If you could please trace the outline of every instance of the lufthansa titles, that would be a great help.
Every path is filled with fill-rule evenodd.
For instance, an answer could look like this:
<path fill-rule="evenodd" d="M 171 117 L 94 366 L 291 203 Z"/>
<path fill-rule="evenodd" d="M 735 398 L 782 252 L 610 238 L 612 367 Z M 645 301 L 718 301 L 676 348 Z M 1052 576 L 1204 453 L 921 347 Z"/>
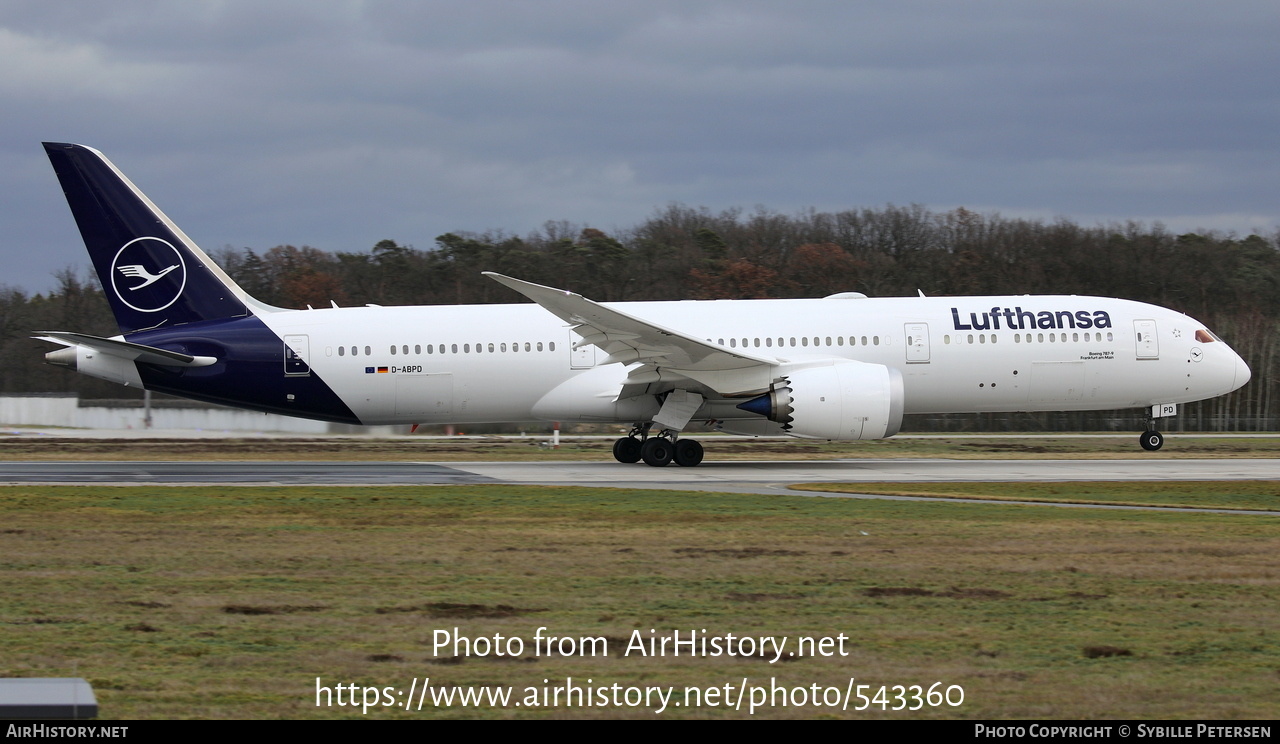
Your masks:
<path fill-rule="evenodd" d="M 1112 328 L 1110 315 L 1104 310 L 1091 311 L 1083 310 L 1041 311 L 1037 312 L 1025 311 L 1021 307 L 1009 308 L 992 307 L 989 311 L 970 312 L 963 318 L 959 308 L 952 307 L 951 311 L 954 329 L 958 331 L 985 330 L 1002 330 L 1016 330 L 1042 329 L 1046 330 Z"/>

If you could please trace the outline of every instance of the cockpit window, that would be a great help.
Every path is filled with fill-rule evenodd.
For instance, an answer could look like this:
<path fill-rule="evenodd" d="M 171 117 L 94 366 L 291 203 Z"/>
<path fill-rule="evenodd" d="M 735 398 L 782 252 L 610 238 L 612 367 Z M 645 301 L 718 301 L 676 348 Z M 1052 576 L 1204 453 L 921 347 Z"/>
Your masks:
<path fill-rule="evenodd" d="M 1196 331 L 1195 336 L 1196 341 L 1202 343 L 1211 343 L 1218 340 L 1216 336 L 1207 330 L 1203 329 Z"/>

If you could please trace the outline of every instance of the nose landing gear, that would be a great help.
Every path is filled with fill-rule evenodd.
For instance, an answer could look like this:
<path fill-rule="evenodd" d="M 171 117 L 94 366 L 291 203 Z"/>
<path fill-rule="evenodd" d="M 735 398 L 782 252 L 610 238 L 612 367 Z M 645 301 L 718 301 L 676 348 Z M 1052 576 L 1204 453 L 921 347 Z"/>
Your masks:
<path fill-rule="evenodd" d="M 1146 429 L 1140 437 L 1140 444 L 1145 451 L 1157 451 L 1164 445 L 1164 436 L 1156 430 L 1155 419 L 1177 415 L 1177 404 L 1158 404 L 1151 407 L 1146 418 Z"/>

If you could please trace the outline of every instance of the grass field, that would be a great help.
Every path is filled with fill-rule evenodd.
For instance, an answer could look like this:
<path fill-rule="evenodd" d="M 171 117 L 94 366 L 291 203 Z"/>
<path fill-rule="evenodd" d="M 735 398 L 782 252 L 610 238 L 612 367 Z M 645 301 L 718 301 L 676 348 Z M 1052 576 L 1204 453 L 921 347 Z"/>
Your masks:
<path fill-rule="evenodd" d="M 519 701 L 526 687 L 548 689 L 571 677 L 579 684 L 720 688 L 727 684 L 846 689 L 849 684 L 963 687 L 964 704 L 901 712 L 781 705 L 757 710 L 756 717 L 1275 719 L 1280 708 L 1280 524 L 1275 517 L 1210 513 L 1160 513 L 1023 506 L 572 488 L 444 486 L 385 488 L 0 487 L 0 676 L 84 676 L 95 686 L 104 718 L 361 717 L 359 709 L 315 706 L 316 682 L 407 690 L 413 684 L 512 686 Z M 845 636 L 845 655 L 794 659 L 653 657 L 622 654 L 633 631 L 788 638 Z M 367 717 L 747 717 L 723 706 L 578 707 L 562 704 L 368 710 Z M 472 640 L 497 634 L 525 641 L 519 657 L 470 657 L 432 648 L 435 632 L 455 629 Z M 607 638 L 609 657 L 582 658 L 533 653 L 534 633 L 544 625 L 553 636 Z M 1054 484 L 1063 498 L 1137 500 L 1134 485 Z M 1179 499 L 1220 501 L 1227 484 L 1194 484 Z"/>
<path fill-rule="evenodd" d="M 792 485 L 795 490 L 835 493 L 851 493 L 981 500 L 1069 503 L 1099 505 L 1276 511 L 1280 515 L 1280 481 L 1231 481 L 1215 483 L 1166 481 L 1157 483 L 1132 482 L 1062 483 L 952 483 L 930 484 L 884 483 L 817 483 Z"/>

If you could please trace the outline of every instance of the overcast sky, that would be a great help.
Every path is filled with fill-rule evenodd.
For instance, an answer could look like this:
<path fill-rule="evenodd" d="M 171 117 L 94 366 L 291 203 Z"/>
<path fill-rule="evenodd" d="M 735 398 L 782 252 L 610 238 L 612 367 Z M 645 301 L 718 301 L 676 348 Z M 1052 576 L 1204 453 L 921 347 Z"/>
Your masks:
<path fill-rule="evenodd" d="M 52 286 L 52 271 L 89 263 L 40 141 L 71 141 L 99 148 L 205 249 L 308 245 L 327 250 L 364 251 L 383 238 L 428 249 L 441 232 L 500 230 L 523 235 L 551 219 L 609 229 L 633 226 L 672 201 L 692 206 L 829 210 L 911 203 L 1080 222 L 1161 221 L 1174 230 L 1273 231 L 1280 225 L 1280 10 L 1275 1 L 1227 2 L 1040 0 L 1036 2 L 791 0 L 784 2 L 508 0 L 365 2 L 0 0 L 0 220 L 5 284 L 42 292 Z"/>

